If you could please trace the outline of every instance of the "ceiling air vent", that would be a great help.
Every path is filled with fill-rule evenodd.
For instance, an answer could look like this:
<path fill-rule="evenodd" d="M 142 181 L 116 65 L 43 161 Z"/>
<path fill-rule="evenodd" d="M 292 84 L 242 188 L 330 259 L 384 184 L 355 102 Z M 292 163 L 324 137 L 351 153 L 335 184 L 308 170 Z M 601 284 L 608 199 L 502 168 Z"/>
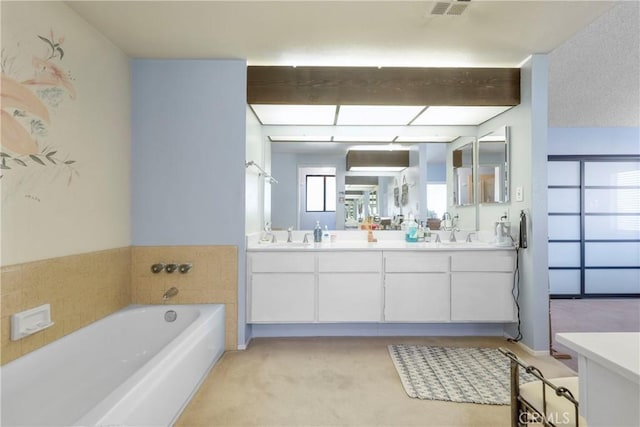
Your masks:
<path fill-rule="evenodd" d="M 437 2 L 431 12 L 432 15 L 444 15 L 451 4 L 444 2 Z"/>
<path fill-rule="evenodd" d="M 458 0 L 454 2 L 436 2 L 431 12 L 431 15 L 451 15 L 458 16 L 462 14 L 466 9 L 470 1 L 471 0 Z"/>

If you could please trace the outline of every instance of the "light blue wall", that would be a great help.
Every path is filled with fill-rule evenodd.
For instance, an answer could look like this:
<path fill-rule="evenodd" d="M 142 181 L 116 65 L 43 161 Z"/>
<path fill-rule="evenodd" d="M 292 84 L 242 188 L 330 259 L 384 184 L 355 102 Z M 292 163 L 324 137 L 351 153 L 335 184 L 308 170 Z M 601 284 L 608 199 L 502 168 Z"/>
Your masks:
<path fill-rule="evenodd" d="M 607 127 L 603 128 L 585 127 L 552 127 L 548 129 L 549 147 L 549 155 L 640 155 L 640 128 L 636 127 Z"/>
<path fill-rule="evenodd" d="M 446 182 L 446 163 L 427 163 L 427 182 Z"/>
<path fill-rule="evenodd" d="M 216 61 L 158 60 L 132 60 L 132 165 L 132 239 L 133 245 L 191 245 L 240 244 L 244 234 L 244 204 L 244 182 L 246 99 L 246 63 L 239 60 Z"/>
<path fill-rule="evenodd" d="M 302 219 L 298 210 L 298 197 L 300 193 L 298 186 L 298 167 L 335 167 L 336 171 L 337 192 L 344 191 L 344 179 L 346 164 L 345 155 L 324 155 L 296 153 L 272 152 L 272 175 L 280 182 L 272 186 L 271 199 L 271 215 L 273 228 L 285 228 L 298 225 L 299 230 L 312 229 L 315 225 L 316 220 L 320 220 L 322 226 L 329 223 L 329 228 L 333 230 L 335 224 L 335 229 L 343 229 L 345 219 L 343 203 L 336 203 L 336 213 L 320 214 L 305 214 Z"/>
<path fill-rule="evenodd" d="M 238 273 L 239 301 L 244 301 L 245 255 L 244 220 L 245 200 L 246 64 L 243 60 L 132 60 L 131 65 L 132 89 L 132 212 L 132 245 L 233 245 L 238 247 Z M 242 302 L 239 306 L 239 343 L 244 344 L 246 335 L 244 307 Z"/>
<path fill-rule="evenodd" d="M 523 342 L 532 349 L 538 351 L 547 350 L 549 346 L 549 301 L 548 278 L 548 227 L 547 182 L 548 124 L 548 56 L 534 54 L 525 70 L 530 73 L 531 106 L 530 173 L 531 184 L 527 201 L 530 213 L 527 228 L 529 248 L 522 251 L 520 269 L 524 278 L 520 280 L 523 304 Z"/>
<path fill-rule="evenodd" d="M 296 225 L 298 221 L 297 182 L 297 155 L 293 153 L 286 153 L 272 152 L 272 175 L 278 180 L 278 184 L 273 185 L 271 191 L 271 214 L 272 226 L 278 228 L 285 228 L 292 225 Z"/>
<path fill-rule="evenodd" d="M 491 224 L 507 211 L 512 224 L 512 235 L 517 237 L 519 230 L 519 215 L 522 210 L 527 214 L 528 248 L 519 250 L 520 294 L 519 300 L 523 343 L 533 350 L 540 351 L 548 349 L 548 279 L 547 190 L 546 163 L 548 142 L 547 129 L 547 91 L 548 59 L 546 55 L 534 55 L 521 67 L 521 104 L 479 126 L 478 135 L 483 135 L 505 125 L 510 127 L 510 159 L 511 163 L 510 202 L 505 204 L 481 204 L 478 208 L 479 229 L 488 230 Z M 523 187 L 524 201 L 515 201 L 514 196 L 516 187 Z M 508 334 L 515 337 L 517 333 L 516 325 L 510 325 L 505 329 Z"/>

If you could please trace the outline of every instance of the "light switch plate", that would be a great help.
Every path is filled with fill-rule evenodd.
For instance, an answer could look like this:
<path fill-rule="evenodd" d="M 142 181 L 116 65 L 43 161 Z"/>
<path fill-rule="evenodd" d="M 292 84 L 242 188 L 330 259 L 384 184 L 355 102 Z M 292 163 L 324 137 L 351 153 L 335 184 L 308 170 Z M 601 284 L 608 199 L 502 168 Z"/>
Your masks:
<path fill-rule="evenodd" d="M 516 190 L 515 195 L 516 201 L 521 202 L 523 201 L 523 187 L 519 186 L 521 187 L 517 187 Z"/>

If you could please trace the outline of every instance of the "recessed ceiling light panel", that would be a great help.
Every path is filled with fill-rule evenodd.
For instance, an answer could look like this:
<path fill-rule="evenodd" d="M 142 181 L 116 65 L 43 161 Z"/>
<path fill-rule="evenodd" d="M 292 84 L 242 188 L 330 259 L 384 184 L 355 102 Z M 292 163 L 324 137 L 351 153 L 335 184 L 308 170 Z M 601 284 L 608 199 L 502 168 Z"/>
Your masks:
<path fill-rule="evenodd" d="M 334 136 L 333 140 L 336 142 L 392 142 L 395 136 Z"/>
<path fill-rule="evenodd" d="M 453 126 L 458 125 L 469 125 L 476 126 L 513 107 L 510 106 L 432 106 L 428 108 L 412 122 L 412 125 L 449 125 Z"/>
<path fill-rule="evenodd" d="M 412 148 L 410 146 L 398 144 L 370 144 L 366 145 L 359 145 L 353 146 L 348 149 L 351 151 L 392 151 L 397 150 L 404 151 L 408 151 Z"/>
<path fill-rule="evenodd" d="M 411 120 L 425 107 L 417 106 L 368 106 L 342 105 L 339 111 L 337 123 L 339 125 L 408 125 Z"/>
<path fill-rule="evenodd" d="M 397 166 L 399 167 L 387 166 L 359 166 L 361 167 L 354 166 L 349 169 L 349 171 L 356 172 L 400 172 L 407 167 L 403 167 Z"/>
<path fill-rule="evenodd" d="M 331 136 L 318 136 L 296 135 L 290 135 L 286 136 L 269 136 L 272 142 L 326 142 L 331 141 Z"/>
<path fill-rule="evenodd" d="M 336 106 L 328 105 L 281 105 L 259 104 L 252 104 L 251 107 L 263 125 L 334 125 Z"/>
<path fill-rule="evenodd" d="M 456 136 L 440 136 L 427 135 L 423 136 L 410 136 L 398 137 L 394 142 L 403 142 L 424 143 L 446 143 L 451 142 L 458 137 Z"/>

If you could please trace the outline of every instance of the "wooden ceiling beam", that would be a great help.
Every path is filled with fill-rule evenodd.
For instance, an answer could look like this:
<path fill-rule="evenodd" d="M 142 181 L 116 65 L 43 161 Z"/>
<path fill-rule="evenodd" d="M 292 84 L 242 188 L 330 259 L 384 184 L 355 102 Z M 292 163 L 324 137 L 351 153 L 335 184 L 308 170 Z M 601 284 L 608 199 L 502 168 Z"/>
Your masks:
<path fill-rule="evenodd" d="M 347 171 L 354 167 L 409 167 L 410 155 L 409 151 L 371 151 L 349 150 L 346 157 Z"/>
<path fill-rule="evenodd" d="M 309 67 L 265 66 L 247 66 L 247 103 L 252 104 L 274 104 L 329 105 L 401 105 L 454 106 L 514 106 L 520 104 L 520 68 L 445 68 Z"/>

